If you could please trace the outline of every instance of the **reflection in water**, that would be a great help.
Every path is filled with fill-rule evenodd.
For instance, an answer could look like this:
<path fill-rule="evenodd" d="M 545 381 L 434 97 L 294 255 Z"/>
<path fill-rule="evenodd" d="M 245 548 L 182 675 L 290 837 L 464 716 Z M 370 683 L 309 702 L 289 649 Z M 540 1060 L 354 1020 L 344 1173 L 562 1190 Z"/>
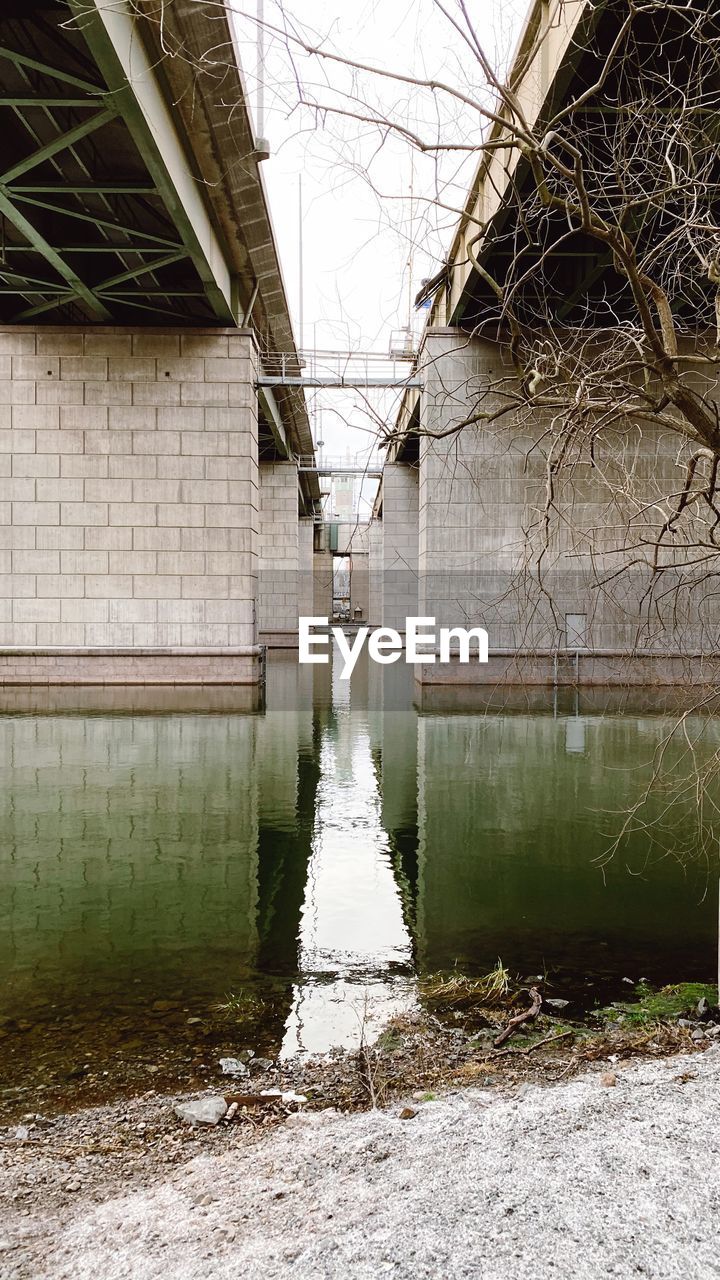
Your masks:
<path fill-rule="evenodd" d="M 456 963 L 462 968 L 489 968 L 499 955 L 511 970 L 527 975 L 550 969 L 555 981 L 575 989 L 585 981 L 617 983 L 625 976 L 659 982 L 712 979 L 716 924 L 714 894 L 707 894 L 707 866 L 695 862 L 685 867 L 653 842 L 652 831 L 638 830 L 626 839 L 608 865 L 602 865 L 624 816 L 641 791 L 654 751 L 669 726 L 664 720 L 636 716 L 482 715 L 423 715 L 418 722 L 419 827 L 418 961 L 422 969 L 439 969 Z M 692 804 L 679 805 L 674 819 L 683 839 L 693 824 Z M 707 737 L 717 744 L 717 725 L 706 724 Z M 665 805 L 659 797 L 656 813 Z"/>
<path fill-rule="evenodd" d="M 716 910 L 705 890 L 705 867 L 660 857 L 646 831 L 636 831 L 604 872 L 598 864 L 623 812 L 637 795 L 668 719 L 629 711 L 602 715 L 595 706 L 561 708 L 536 694 L 537 707 L 484 713 L 475 690 L 438 690 L 416 710 L 411 667 L 358 663 L 350 687 L 326 666 L 298 667 L 295 654 L 275 654 L 269 663 L 267 707 L 262 713 L 217 703 L 208 715 L 192 707 L 105 707 L 96 715 L 83 705 L 17 706 L 9 693 L 0 706 L 0 963 L 4 977 L 0 1015 L 0 1086 L 11 1100 L 26 1088 L 60 1100 L 71 1079 L 81 1079 L 84 1101 L 126 1075 L 124 1087 L 147 1087 L 147 1071 L 186 1085 L 215 1078 L 218 1057 L 248 1045 L 272 1054 L 357 1043 L 364 1023 L 413 1001 L 411 973 L 453 966 L 484 972 L 500 957 L 509 968 L 525 975 L 547 967 L 556 985 L 577 992 L 590 982 L 605 996 L 626 976 L 657 981 L 713 979 Z M 720 732 L 710 719 L 706 735 L 716 745 Z M 692 815 L 681 811 L 676 820 L 686 831 Z"/>
<path fill-rule="evenodd" d="M 361 1034 L 377 1033 L 378 1023 L 410 1003 L 407 981 L 397 981 L 398 976 L 409 972 L 413 957 L 388 850 L 388 840 L 381 823 L 380 801 L 370 745 L 366 697 L 351 698 L 350 684 L 338 678 L 342 663 L 334 662 L 331 711 L 322 729 L 320 744 L 320 773 L 311 856 L 299 939 L 298 980 L 282 1050 L 288 1055 L 301 1051 L 323 1051 L 330 1045 L 356 1045 Z"/>

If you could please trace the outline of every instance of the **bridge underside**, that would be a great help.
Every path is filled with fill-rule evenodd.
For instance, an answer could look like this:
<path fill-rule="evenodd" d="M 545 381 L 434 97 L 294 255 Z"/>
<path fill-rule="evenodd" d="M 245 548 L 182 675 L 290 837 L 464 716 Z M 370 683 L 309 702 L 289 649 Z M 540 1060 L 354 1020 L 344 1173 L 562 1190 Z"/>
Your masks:
<path fill-rule="evenodd" d="M 206 208 L 201 181 L 196 180 L 158 88 L 149 57 L 119 5 L 96 11 L 31 0 L 0 22 L 0 98 L 4 167 L 0 180 L 0 216 L 2 220 L 0 318 L 5 323 L 41 319 L 49 323 L 234 323 L 237 319 L 236 288 Z"/>
<path fill-rule="evenodd" d="M 525 154 L 499 146 L 479 167 L 447 268 L 432 282 L 436 297 L 418 361 L 423 389 L 405 397 L 380 502 L 384 531 L 384 618 L 394 625 L 407 613 L 433 616 L 439 626 L 484 626 L 489 634 L 491 663 L 428 665 L 417 672 L 423 683 L 550 684 L 715 684 L 720 675 L 713 519 L 698 496 L 672 521 L 699 439 L 669 414 L 632 411 L 640 402 L 629 374 L 623 383 L 622 341 L 644 350 L 637 301 L 602 237 L 580 231 L 576 188 L 552 171 L 545 192 L 569 196 L 565 204 L 545 200 Z M 720 21 L 712 4 L 629 6 L 622 0 L 538 2 L 534 4 L 510 81 L 535 134 L 553 154 L 581 154 L 585 192 L 595 214 L 623 228 L 643 269 L 667 292 L 681 360 L 695 361 L 683 384 L 712 415 L 718 413 L 715 294 L 707 264 L 717 249 L 717 212 L 720 208 L 717 47 Z M 631 12 L 632 32 L 611 65 L 605 62 Z M 701 215 L 689 218 L 686 193 L 694 181 Z M 684 161 L 673 168 L 673 129 L 681 140 Z M 617 396 L 603 420 L 595 406 Z M 529 391 L 530 374 L 537 376 L 540 391 Z M 614 388 L 628 386 L 627 402 Z"/>
<path fill-rule="evenodd" d="M 231 28 L 213 2 L 168 0 L 161 12 L 140 0 L 8 0 L 0 17 L 0 124 L 4 139 L 0 198 L 0 683 L 254 683 L 263 677 L 258 623 L 268 596 L 287 627 L 296 621 L 299 585 L 300 511 L 311 517 L 320 492 L 315 472 L 299 472 L 293 457 L 312 455 L 312 441 L 302 388 L 260 386 L 263 361 L 281 352 L 290 370 L 298 366 L 284 287 Z"/>

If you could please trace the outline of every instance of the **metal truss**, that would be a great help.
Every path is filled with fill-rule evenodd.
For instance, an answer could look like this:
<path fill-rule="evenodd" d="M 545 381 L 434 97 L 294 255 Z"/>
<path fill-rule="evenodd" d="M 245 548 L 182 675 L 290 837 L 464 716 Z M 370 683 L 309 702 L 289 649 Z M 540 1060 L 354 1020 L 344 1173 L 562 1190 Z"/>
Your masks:
<path fill-rule="evenodd" d="M 73 47 L 66 65 L 54 65 L 12 47 L 0 47 L 0 130 L 11 125 L 28 142 L 27 152 L 0 174 L 0 305 L 12 323 L 46 316 L 54 320 L 83 316 L 99 322 L 117 322 L 131 307 L 167 320 L 187 319 L 187 307 L 177 300 L 203 299 L 200 314 L 225 323 L 236 323 L 234 287 L 207 216 L 204 222 L 186 191 L 179 190 L 178 174 L 189 169 L 172 125 L 159 132 L 157 104 L 151 116 L 124 68 L 124 41 L 133 37 L 132 23 L 115 34 L 85 0 L 79 5 L 69 2 L 99 75 L 93 81 L 74 74 Z M 143 171 L 124 179 L 107 178 L 98 168 L 97 157 L 107 171 L 107 126 L 113 124 L 116 139 L 119 122 L 129 135 L 129 156 L 141 157 Z M 96 268 L 107 254 L 115 256 L 107 265 L 119 268 L 103 276 Z M 73 228 L 77 227 L 77 244 L 68 242 Z M 60 56 L 64 33 L 58 30 Z"/>

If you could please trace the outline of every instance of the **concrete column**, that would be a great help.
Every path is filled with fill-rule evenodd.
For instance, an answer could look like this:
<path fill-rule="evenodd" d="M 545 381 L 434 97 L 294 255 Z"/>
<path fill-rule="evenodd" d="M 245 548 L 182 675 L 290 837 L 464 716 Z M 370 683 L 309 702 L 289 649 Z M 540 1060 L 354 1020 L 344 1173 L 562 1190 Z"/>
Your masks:
<path fill-rule="evenodd" d="M 313 559 L 313 581 L 314 585 L 313 602 L 313 616 L 332 618 L 333 594 L 333 571 L 334 557 L 332 553 L 327 550 L 316 552 Z"/>
<path fill-rule="evenodd" d="M 369 527 L 368 545 L 369 575 L 368 621 L 373 625 L 379 625 L 382 619 L 383 599 L 382 581 L 383 561 L 383 522 L 377 519 L 372 521 Z"/>
<path fill-rule="evenodd" d="M 292 647 L 298 644 L 297 628 L 299 585 L 298 471 L 295 462 L 278 461 L 260 464 L 259 553 L 259 638 L 271 647 Z"/>
<path fill-rule="evenodd" d="M 255 619 L 258 511 L 256 353 L 252 334 L 235 330 L 152 330 L 13 327 L 0 332 L 0 682 L 251 682 L 259 677 Z"/>
<path fill-rule="evenodd" d="M 314 546 L 314 523 L 312 519 L 303 517 L 299 520 L 298 542 L 299 583 L 298 588 L 298 616 L 312 616 L 314 607 L 314 591 L 313 568 Z"/>
<path fill-rule="evenodd" d="M 382 561 L 383 579 L 383 607 L 382 624 L 404 633 L 406 617 L 417 614 L 418 596 L 418 470 L 405 464 L 386 463 L 383 472 L 383 557 Z"/>
<path fill-rule="evenodd" d="M 552 423 L 539 408 L 466 427 L 455 435 L 421 438 L 419 489 L 419 567 L 421 612 L 435 617 L 439 626 L 485 626 L 494 658 L 487 666 L 450 664 L 417 668 L 421 681 L 509 683 L 667 683 L 704 678 L 697 663 L 686 659 L 691 652 L 714 653 L 717 608 L 707 589 L 675 596 L 672 570 L 663 577 L 663 591 L 648 617 L 647 590 L 651 573 L 639 564 L 638 549 L 644 537 L 650 547 L 662 522 L 662 496 L 681 488 L 685 465 L 676 434 L 657 431 L 604 433 L 596 442 L 594 463 L 585 451 L 555 483 L 555 506 L 546 547 L 542 545 L 546 495 L 546 448 Z M 421 358 L 425 382 L 421 404 L 422 425 L 431 433 L 447 430 L 480 404 L 485 412 L 501 405 L 500 389 L 512 384 L 514 371 L 502 346 L 455 329 L 429 330 Z M 680 618 L 677 599 L 688 611 Z M 541 581 L 537 559 L 542 548 Z M 617 573 L 632 562 L 633 570 Z"/>

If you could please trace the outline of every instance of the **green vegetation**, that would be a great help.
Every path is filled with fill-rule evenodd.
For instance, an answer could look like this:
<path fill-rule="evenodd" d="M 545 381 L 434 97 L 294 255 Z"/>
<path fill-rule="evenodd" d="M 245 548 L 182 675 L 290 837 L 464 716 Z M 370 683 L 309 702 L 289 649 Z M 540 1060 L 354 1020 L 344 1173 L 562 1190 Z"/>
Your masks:
<path fill-rule="evenodd" d="M 250 1020 L 259 1017 L 267 1005 L 260 997 L 249 992 L 241 990 L 235 993 L 231 992 L 227 993 L 223 1001 L 218 1002 L 213 1006 L 218 1013 L 240 1020 Z"/>
<path fill-rule="evenodd" d="M 610 1006 L 599 1010 L 596 1016 L 605 1021 L 614 1022 L 622 1021 L 635 1026 L 647 1026 L 672 1020 L 680 1016 L 694 1012 L 699 1001 L 704 997 L 712 1007 L 717 1004 L 718 990 L 715 985 L 696 983 L 678 983 L 655 990 L 649 984 L 641 983 L 635 987 L 636 1000 L 614 1003 Z"/>
<path fill-rule="evenodd" d="M 496 966 L 487 974 L 474 978 L 455 971 L 448 974 L 432 974 L 420 981 L 420 991 L 431 1009 L 436 1011 L 463 1010 L 468 1011 L 479 1007 L 494 1008 L 506 1005 L 511 992 L 512 982 L 509 972 L 498 958 Z"/>

